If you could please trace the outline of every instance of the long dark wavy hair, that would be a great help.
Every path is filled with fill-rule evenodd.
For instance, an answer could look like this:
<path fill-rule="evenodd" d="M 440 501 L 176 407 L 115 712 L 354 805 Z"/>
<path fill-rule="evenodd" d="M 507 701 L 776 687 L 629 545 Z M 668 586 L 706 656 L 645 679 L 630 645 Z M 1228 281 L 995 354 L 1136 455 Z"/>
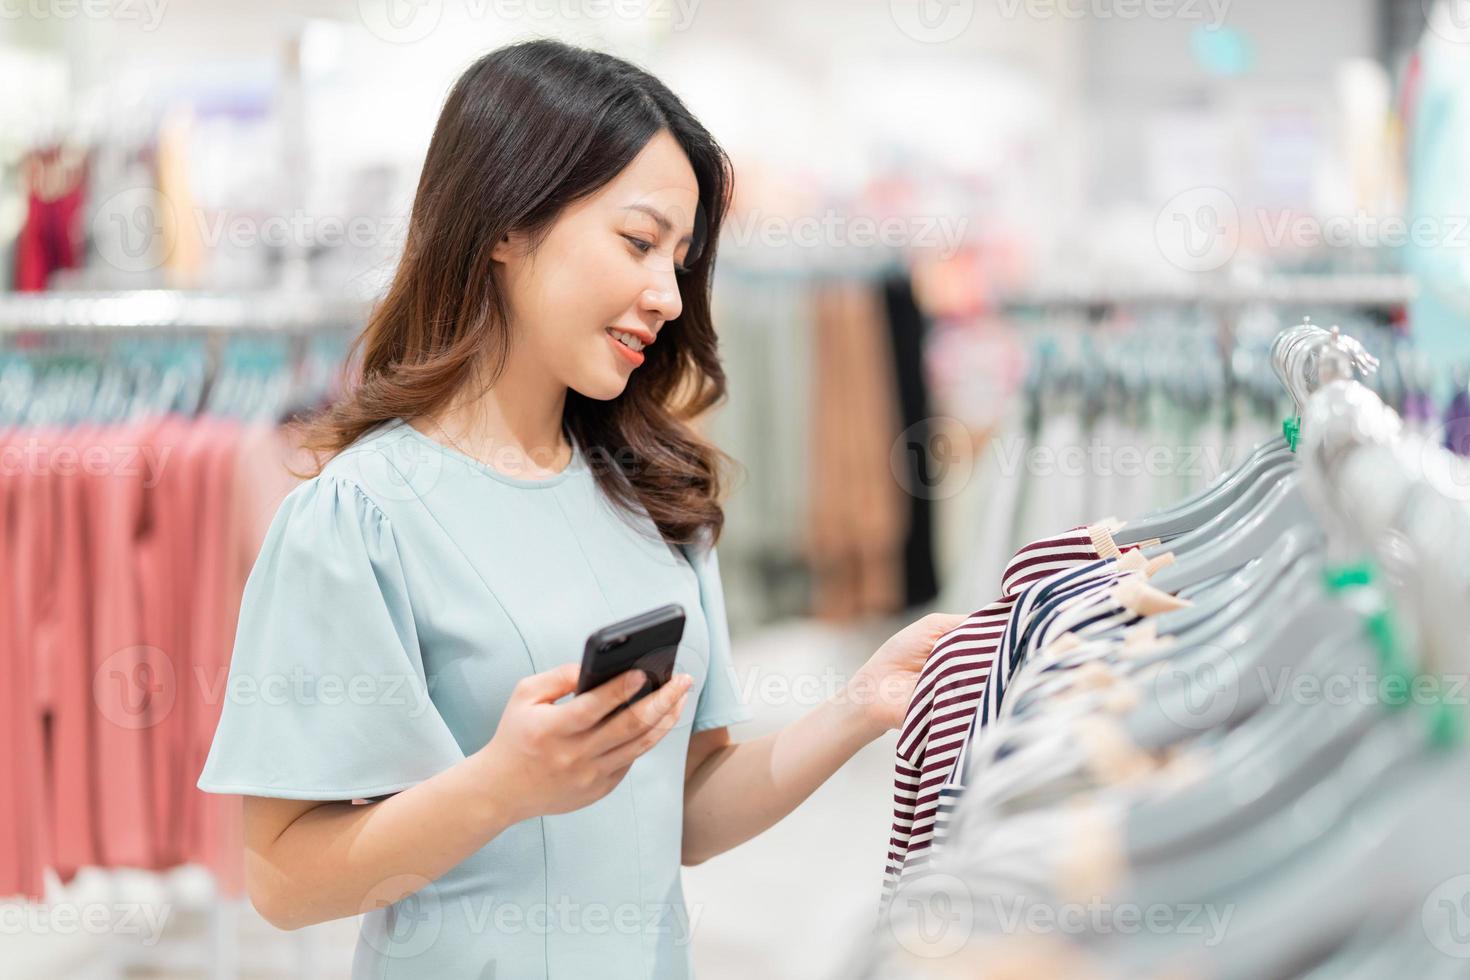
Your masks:
<path fill-rule="evenodd" d="M 680 318 L 667 322 L 633 380 L 617 398 L 603 402 L 568 390 L 564 421 L 608 498 L 632 515 L 641 507 L 669 543 L 717 540 L 724 521 L 720 498 L 727 455 L 697 436 L 690 422 L 724 398 L 726 388 L 711 311 L 710 291 L 719 229 L 729 204 L 734 175 L 727 155 L 674 94 L 653 75 L 617 57 L 547 39 L 506 46 L 480 57 L 455 83 L 438 118 L 416 191 L 403 253 L 389 288 L 353 345 L 351 372 L 342 398 L 302 424 L 303 443 L 316 454 L 317 468 L 383 421 L 434 414 L 466 384 L 493 385 L 511 348 L 506 302 L 492 270 L 491 248 L 512 230 L 526 232 L 537 248 L 563 209 L 609 183 L 659 131 L 667 130 L 683 149 L 698 180 L 699 208 L 685 272 L 675 274 L 683 305 Z"/>

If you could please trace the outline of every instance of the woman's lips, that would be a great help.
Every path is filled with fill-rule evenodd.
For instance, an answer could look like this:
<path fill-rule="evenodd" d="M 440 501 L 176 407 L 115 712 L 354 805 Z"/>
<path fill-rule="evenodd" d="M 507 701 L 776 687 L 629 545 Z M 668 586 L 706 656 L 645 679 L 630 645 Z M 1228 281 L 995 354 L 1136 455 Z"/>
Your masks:
<path fill-rule="evenodd" d="M 609 332 L 605 330 L 604 333 L 606 340 L 625 361 L 634 367 L 640 366 L 645 361 L 645 354 L 631 349 L 619 341 Z"/>

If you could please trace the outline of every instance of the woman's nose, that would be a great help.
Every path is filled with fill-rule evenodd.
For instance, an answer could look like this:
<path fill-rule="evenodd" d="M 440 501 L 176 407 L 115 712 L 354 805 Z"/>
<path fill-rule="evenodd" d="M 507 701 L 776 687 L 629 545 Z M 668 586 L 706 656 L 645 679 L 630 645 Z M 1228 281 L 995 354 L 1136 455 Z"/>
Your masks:
<path fill-rule="evenodd" d="M 654 312 L 664 322 L 676 320 L 682 312 L 682 304 L 677 287 L 670 284 L 670 286 L 645 289 L 641 296 L 641 308 Z"/>

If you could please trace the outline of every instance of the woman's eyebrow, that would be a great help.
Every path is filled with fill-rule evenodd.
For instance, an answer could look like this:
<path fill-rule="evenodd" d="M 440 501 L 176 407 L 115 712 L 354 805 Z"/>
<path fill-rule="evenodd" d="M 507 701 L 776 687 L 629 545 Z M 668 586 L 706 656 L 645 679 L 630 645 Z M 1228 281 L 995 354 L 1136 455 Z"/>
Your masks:
<path fill-rule="evenodd" d="M 672 223 L 658 210 L 647 204 L 632 204 L 624 207 L 623 211 L 639 211 L 651 217 L 659 227 L 662 234 L 669 234 L 673 229 Z M 680 244 L 690 244 L 692 240 L 692 233 L 683 236 L 680 240 Z"/>

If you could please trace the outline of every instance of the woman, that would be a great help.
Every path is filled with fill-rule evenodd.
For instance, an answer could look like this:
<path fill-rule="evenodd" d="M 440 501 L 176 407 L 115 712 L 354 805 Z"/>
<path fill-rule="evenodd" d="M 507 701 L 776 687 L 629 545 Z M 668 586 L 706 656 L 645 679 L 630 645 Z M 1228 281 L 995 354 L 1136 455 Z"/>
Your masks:
<path fill-rule="evenodd" d="M 226 703 L 199 787 L 243 796 L 251 902 L 284 930 L 366 911 L 354 977 L 687 977 L 690 933 L 678 869 L 724 852 L 775 824 L 865 744 L 897 724 L 933 642 L 960 617 L 931 615 L 898 633 L 833 697 L 775 735 L 736 745 L 725 726 L 749 719 L 732 669 L 715 545 L 721 522 L 717 454 L 688 425 L 725 392 L 708 301 L 716 239 L 730 188 L 727 158 L 674 95 L 641 69 L 606 55 L 539 40 L 494 51 L 469 68 L 448 95 L 426 156 L 403 256 L 390 289 L 360 340 L 360 374 L 344 399 L 312 424 L 309 442 L 331 460 L 280 507 L 245 590 Z M 688 614 L 674 680 L 625 711 L 609 715 L 644 679 L 636 670 L 574 697 L 584 639 L 599 627 L 669 601 Z"/>

